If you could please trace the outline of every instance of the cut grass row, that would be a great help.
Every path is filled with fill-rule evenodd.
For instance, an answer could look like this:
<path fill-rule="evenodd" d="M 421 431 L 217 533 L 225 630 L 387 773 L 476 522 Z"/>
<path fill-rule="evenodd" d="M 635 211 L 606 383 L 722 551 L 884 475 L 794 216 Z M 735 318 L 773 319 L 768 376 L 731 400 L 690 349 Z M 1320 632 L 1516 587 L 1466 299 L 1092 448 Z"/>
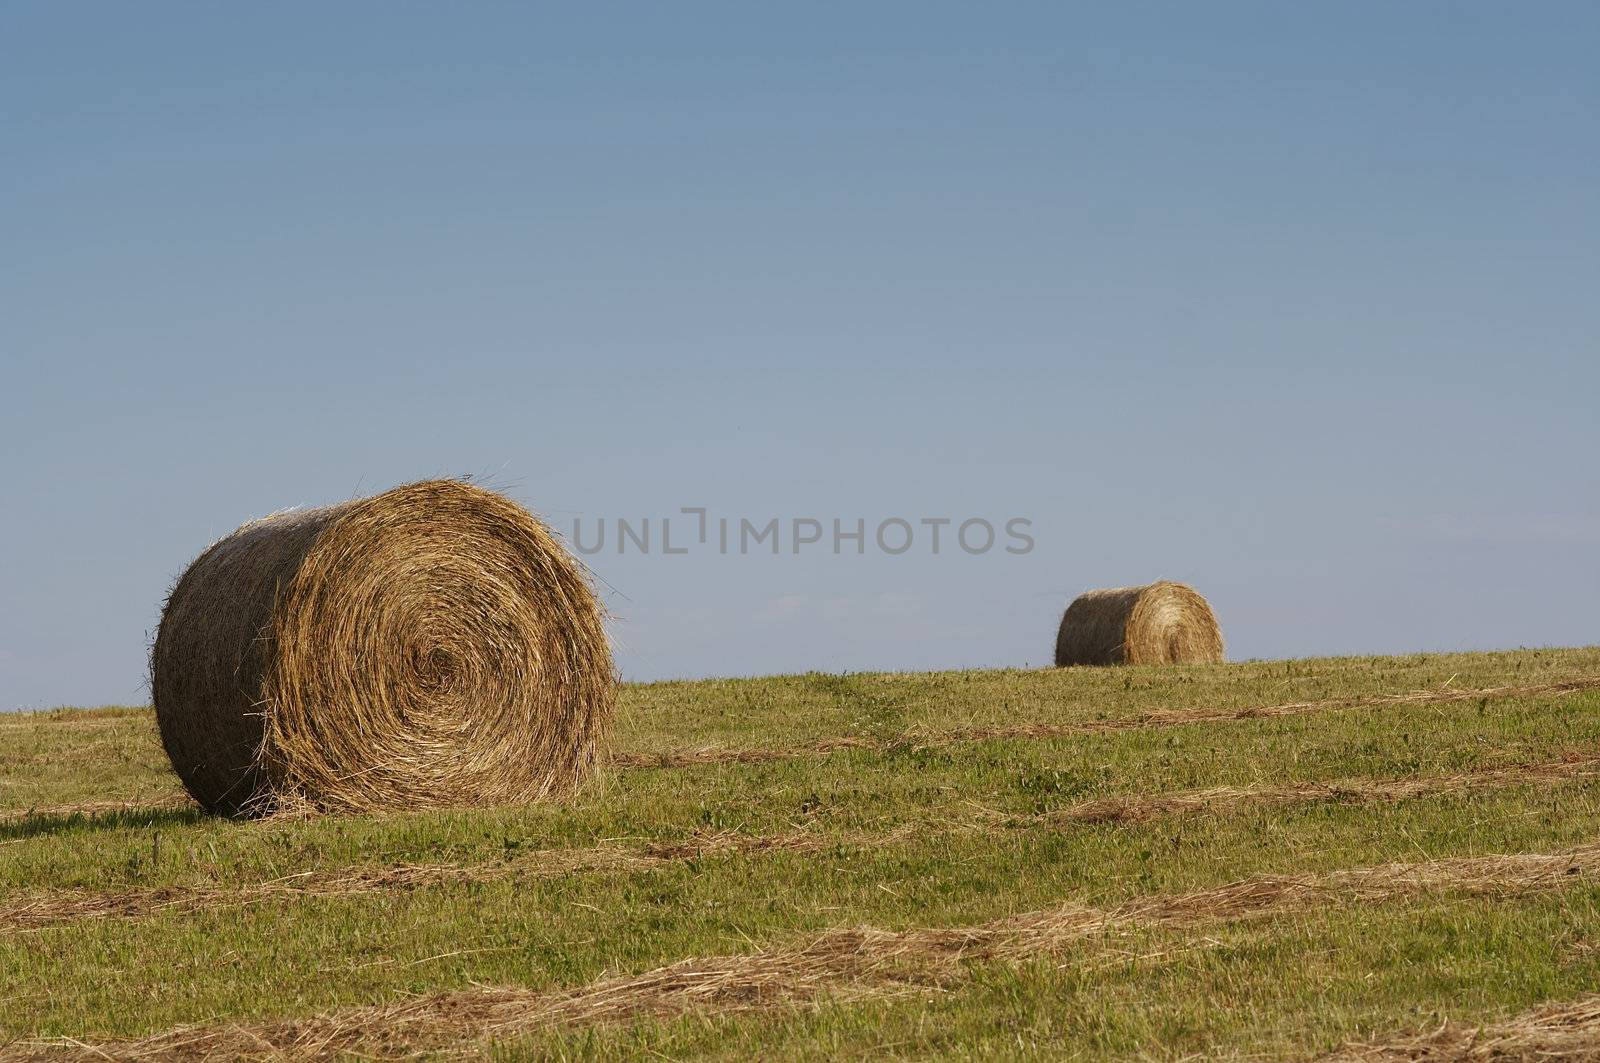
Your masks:
<path fill-rule="evenodd" d="M 1344 1063 L 1591 1060 L 1600 1056 L 1600 1005 L 1592 994 L 1600 979 L 1600 964 L 1585 943 L 1600 937 L 1600 917 L 1593 888 L 1577 887 L 1540 897 L 1492 898 L 1439 895 L 1353 911 L 1345 906 L 1188 930 L 1136 929 L 1026 962 L 970 962 L 963 982 L 864 997 L 838 994 L 794 1008 L 647 1015 L 598 1027 L 560 1027 L 503 1038 L 492 1049 L 495 1060 L 661 1058 L 830 1060 L 845 1057 L 943 1059 L 1321 1060 Z"/>
<path fill-rule="evenodd" d="M 1600 779 L 1600 755 L 1584 750 L 1550 761 L 1445 775 L 1384 779 L 1358 778 L 1283 786 L 1223 787 L 1155 795 L 1094 800 L 1029 817 L 994 817 L 959 808 L 927 825 L 905 824 L 884 833 L 839 835 L 813 828 L 772 835 L 723 832 L 691 834 L 677 841 L 536 851 L 488 864 L 429 864 L 308 870 L 261 882 L 235 881 L 224 887 L 171 886 L 111 891 L 43 891 L 0 903 L 0 931 L 36 929 L 81 919 L 134 917 L 308 897 L 327 897 L 502 879 L 518 880 L 612 870 L 648 871 L 670 862 L 691 862 L 726 854 L 757 855 L 784 852 L 819 852 L 838 845 L 876 846 L 911 837 L 930 845 L 944 835 L 1034 826 L 1067 827 L 1075 824 L 1130 823 L 1232 810 L 1246 806 L 1397 801 L 1416 797 Z"/>
<path fill-rule="evenodd" d="M 1573 881 L 1590 880 L 1600 868 L 1600 843 L 1557 853 L 1470 857 L 1377 866 L 1313 876 L 1265 876 L 1186 894 L 1142 896 L 1106 910 L 1070 904 L 963 927 L 923 927 L 895 932 L 870 929 L 830 930 L 803 942 L 718 956 L 693 957 L 659 968 L 564 990 L 473 989 L 428 996 L 395 1005 L 347 1009 L 306 1019 L 182 1028 L 136 1041 L 90 1046 L 66 1042 L 41 1046 L 43 1057 L 62 1050 L 86 1057 L 232 1059 L 391 1054 L 449 1047 L 533 1031 L 684 1014 L 775 1009 L 824 998 L 881 998 L 961 984 L 974 965 L 1036 961 L 1075 950 L 1080 964 L 1128 933 L 1209 928 L 1250 918 L 1278 918 L 1329 906 L 1382 905 L 1419 898 L 1489 897 L 1502 900 L 1571 891 Z"/>

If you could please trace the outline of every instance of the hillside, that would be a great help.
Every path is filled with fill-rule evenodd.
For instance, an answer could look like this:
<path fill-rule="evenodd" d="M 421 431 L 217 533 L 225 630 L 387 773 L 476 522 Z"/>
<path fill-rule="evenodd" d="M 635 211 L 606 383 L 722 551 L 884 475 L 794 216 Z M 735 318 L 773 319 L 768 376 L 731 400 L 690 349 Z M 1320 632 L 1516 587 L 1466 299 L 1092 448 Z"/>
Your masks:
<path fill-rule="evenodd" d="M 1151 668 L 826 675 L 624 686 L 612 765 L 603 781 L 566 805 L 240 823 L 200 816 L 166 767 L 149 709 L 57 710 L 0 717 L 0 1058 L 385 1054 L 490 1050 L 500 1058 L 952 1056 L 1306 1058 L 1337 1050 L 1367 1060 L 1459 1051 L 1476 1027 L 1513 1057 L 1564 1044 L 1599 1050 L 1600 894 L 1600 648 Z"/>

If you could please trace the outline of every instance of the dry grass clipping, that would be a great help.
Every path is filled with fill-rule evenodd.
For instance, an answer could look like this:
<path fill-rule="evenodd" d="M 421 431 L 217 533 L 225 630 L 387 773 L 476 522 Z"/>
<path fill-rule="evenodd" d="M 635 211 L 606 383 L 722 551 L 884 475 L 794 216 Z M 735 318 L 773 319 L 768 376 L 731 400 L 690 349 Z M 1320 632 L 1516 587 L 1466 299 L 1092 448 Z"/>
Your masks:
<path fill-rule="evenodd" d="M 103 891 L 53 890 L 0 906 L 0 931 L 32 931 L 81 920 L 143 917 L 162 912 L 195 912 L 288 899 L 359 895 L 511 880 L 522 881 L 588 873 L 639 872 L 720 855 L 815 852 L 849 842 L 888 845 L 910 834 L 903 829 L 858 837 L 802 831 L 773 835 L 746 835 L 728 831 L 700 833 L 681 839 L 630 846 L 607 844 L 592 847 L 538 850 L 509 862 L 470 864 L 404 864 L 393 866 L 356 866 L 302 871 L 266 881 L 236 883 L 225 886 L 170 886 Z"/>
<path fill-rule="evenodd" d="M 1574 1001 L 1544 1004 L 1499 1023 L 1475 1026 L 1451 1021 L 1428 1033 L 1398 1036 L 1387 1040 L 1354 1044 L 1323 1058 L 1324 1063 L 1443 1063 L 1448 1060 L 1457 1063 L 1511 1063 L 1521 1061 L 1545 1063 L 1600 1060 L 1600 996 L 1590 995 Z"/>
<path fill-rule="evenodd" d="M 143 801 L 128 801 L 106 800 L 58 804 L 30 805 L 22 809 L 0 811 L 0 834 L 10 825 L 41 819 L 69 819 L 74 817 L 89 818 L 122 814 L 149 815 L 178 811 L 194 807 L 192 800 L 184 794 L 177 792 Z"/>
<path fill-rule="evenodd" d="M 428 481 L 331 507 L 281 513 L 245 525 L 204 552 L 181 577 L 166 604 L 152 656 L 152 690 L 163 745 L 186 788 L 208 810 L 237 816 L 300 808 L 346 812 L 524 801 L 571 792 L 591 770 L 613 714 L 615 678 L 600 608 L 583 570 L 548 529 L 523 508 L 496 493 L 459 481 Z"/>
<path fill-rule="evenodd" d="M 1210 606 L 1203 597 L 1187 585 L 1167 580 L 1141 586 L 1091 590 L 1075 598 L 1064 614 L 1058 630 L 1055 653 L 1055 665 L 1173 664 L 1222 663 L 1225 650 L 1221 632 Z"/>
<path fill-rule="evenodd" d="M 1129 824 L 1146 822 L 1155 818 L 1225 812 L 1242 807 L 1269 807 L 1300 804 L 1349 804 L 1398 802 L 1414 798 L 1595 777 L 1600 774 L 1600 755 L 1575 751 L 1560 759 L 1542 763 L 1519 764 L 1441 775 L 1388 779 L 1355 778 L 1281 786 L 1218 787 L 1147 796 L 1128 796 L 1089 800 L 1042 816 L 1050 823 Z"/>
<path fill-rule="evenodd" d="M 1194 927 L 1319 908 L 1332 903 L 1370 904 L 1439 891 L 1506 898 L 1559 890 L 1600 872 L 1600 844 L 1561 852 L 1456 858 L 1346 870 L 1320 876 L 1264 876 L 1185 894 L 1147 895 L 1110 908 L 1069 905 L 965 927 L 930 927 L 896 932 L 870 928 L 832 929 L 796 945 L 732 955 L 691 958 L 641 973 L 617 976 L 563 991 L 484 987 L 417 997 L 400 1003 L 343 1009 L 301 1019 L 180 1027 L 144 1039 L 91 1045 L 75 1041 L 22 1043 L 0 1051 L 0 1060 L 108 1059 L 197 1061 L 259 1059 L 403 1058 L 434 1050 L 481 1056 L 485 1042 L 556 1026 L 587 1026 L 639 1017 L 762 1010 L 822 999 L 847 1000 L 959 984 L 969 961 L 1015 962 L 1055 953 L 1102 935 L 1140 926 Z"/>

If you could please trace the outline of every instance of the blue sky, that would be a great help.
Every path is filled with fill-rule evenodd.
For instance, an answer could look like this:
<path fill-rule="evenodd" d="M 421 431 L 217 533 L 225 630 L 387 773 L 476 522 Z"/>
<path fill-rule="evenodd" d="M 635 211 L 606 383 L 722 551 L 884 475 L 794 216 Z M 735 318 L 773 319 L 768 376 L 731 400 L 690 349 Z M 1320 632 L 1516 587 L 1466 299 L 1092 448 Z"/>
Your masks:
<path fill-rule="evenodd" d="M 443 474 L 479 474 L 571 532 L 571 521 L 669 516 L 690 505 L 749 519 L 1029 518 L 1030 553 L 595 554 L 625 675 L 632 678 L 1047 663 L 1058 611 L 1080 589 L 1167 577 L 1191 581 L 1215 602 L 1234 658 L 1596 643 L 1600 568 L 1600 63 L 1600 9 L 1591 4 L 916 4 L 803 5 L 29 4 L 0 5 L 0 488 L 0 708 L 145 700 L 144 657 L 166 588 L 197 550 L 249 517 Z"/>

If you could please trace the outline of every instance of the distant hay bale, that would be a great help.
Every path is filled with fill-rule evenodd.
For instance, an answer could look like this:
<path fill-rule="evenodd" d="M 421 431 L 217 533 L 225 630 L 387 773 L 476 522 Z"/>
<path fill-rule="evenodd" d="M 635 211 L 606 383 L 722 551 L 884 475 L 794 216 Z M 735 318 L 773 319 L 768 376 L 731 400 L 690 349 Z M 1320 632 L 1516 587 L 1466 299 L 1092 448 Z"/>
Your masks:
<path fill-rule="evenodd" d="M 1072 601 L 1062 618 L 1057 634 L 1055 662 L 1058 666 L 1089 665 L 1189 663 L 1221 663 L 1225 649 L 1220 629 L 1208 602 L 1188 585 L 1160 580 L 1148 585 L 1087 591 Z"/>
<path fill-rule="evenodd" d="M 345 812 L 526 801 L 572 792 L 593 768 L 613 714 L 615 678 L 600 607 L 581 566 L 541 522 L 502 495 L 463 482 L 444 480 L 418 483 L 326 508 L 283 512 L 246 524 L 202 553 L 181 577 L 165 605 L 152 655 L 152 696 L 165 749 L 187 789 L 207 810 L 253 816 L 289 808 Z"/>

